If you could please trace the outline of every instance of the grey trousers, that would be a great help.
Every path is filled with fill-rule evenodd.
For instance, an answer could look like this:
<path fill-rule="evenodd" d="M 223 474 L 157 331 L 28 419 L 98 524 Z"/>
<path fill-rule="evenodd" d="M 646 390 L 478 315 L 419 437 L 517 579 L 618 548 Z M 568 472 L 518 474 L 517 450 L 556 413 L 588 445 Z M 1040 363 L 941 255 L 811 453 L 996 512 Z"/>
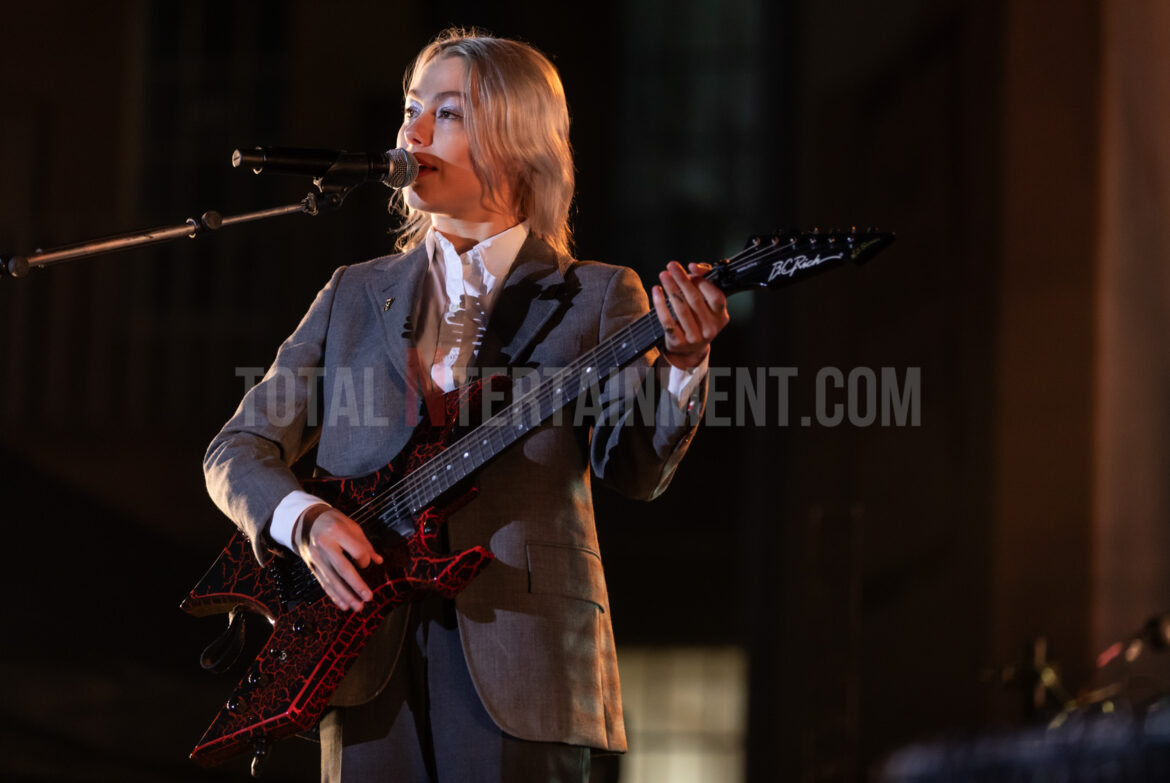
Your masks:
<path fill-rule="evenodd" d="M 362 706 L 332 709 L 321 721 L 322 783 L 495 783 L 550 782 L 582 783 L 590 778 L 590 749 L 581 746 L 526 741 L 505 734 L 496 725 L 482 705 L 467 669 L 451 600 L 432 598 L 412 605 L 404 649 L 388 685 L 374 700 Z"/>

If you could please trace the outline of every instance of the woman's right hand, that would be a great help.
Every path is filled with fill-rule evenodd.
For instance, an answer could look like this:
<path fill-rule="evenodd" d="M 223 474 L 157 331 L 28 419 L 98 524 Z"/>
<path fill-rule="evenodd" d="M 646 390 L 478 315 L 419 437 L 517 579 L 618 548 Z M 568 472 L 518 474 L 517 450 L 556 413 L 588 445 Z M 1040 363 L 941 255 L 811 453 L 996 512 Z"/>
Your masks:
<path fill-rule="evenodd" d="M 341 512 L 324 503 L 307 509 L 294 527 L 292 536 L 298 552 L 329 597 L 342 609 L 361 610 L 363 602 L 372 598 L 372 592 L 357 570 L 383 561 L 358 524 Z"/>

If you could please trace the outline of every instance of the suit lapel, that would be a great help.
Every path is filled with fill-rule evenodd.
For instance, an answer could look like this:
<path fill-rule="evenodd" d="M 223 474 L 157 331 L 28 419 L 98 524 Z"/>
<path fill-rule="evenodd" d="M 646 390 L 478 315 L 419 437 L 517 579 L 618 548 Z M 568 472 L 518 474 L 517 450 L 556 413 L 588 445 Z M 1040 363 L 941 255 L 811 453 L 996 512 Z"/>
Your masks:
<path fill-rule="evenodd" d="M 419 368 L 408 358 L 417 344 L 417 337 L 423 330 L 419 319 L 422 300 L 422 286 L 425 282 L 428 263 L 425 245 L 421 244 L 403 256 L 390 260 L 380 269 L 383 273 L 367 283 L 366 288 L 376 318 L 383 330 L 391 362 L 412 385 L 417 383 Z"/>
<path fill-rule="evenodd" d="M 550 246 L 533 234 L 529 234 L 504 280 L 500 295 L 493 306 L 486 333 L 475 363 L 479 368 L 509 366 L 520 356 L 539 334 L 543 326 L 562 305 L 556 291 L 564 282 L 564 272 L 570 262 L 568 258 L 560 258 Z"/>

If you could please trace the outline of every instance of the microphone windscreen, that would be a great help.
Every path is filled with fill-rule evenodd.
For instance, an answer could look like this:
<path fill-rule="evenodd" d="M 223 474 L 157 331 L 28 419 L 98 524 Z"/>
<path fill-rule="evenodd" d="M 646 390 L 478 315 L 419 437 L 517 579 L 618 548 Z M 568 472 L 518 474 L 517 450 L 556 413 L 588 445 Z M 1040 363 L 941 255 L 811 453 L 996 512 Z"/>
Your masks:
<path fill-rule="evenodd" d="M 388 171 L 383 180 L 386 185 L 396 190 L 410 185 L 417 179 L 419 169 L 417 161 L 409 151 L 399 148 L 387 150 Z"/>

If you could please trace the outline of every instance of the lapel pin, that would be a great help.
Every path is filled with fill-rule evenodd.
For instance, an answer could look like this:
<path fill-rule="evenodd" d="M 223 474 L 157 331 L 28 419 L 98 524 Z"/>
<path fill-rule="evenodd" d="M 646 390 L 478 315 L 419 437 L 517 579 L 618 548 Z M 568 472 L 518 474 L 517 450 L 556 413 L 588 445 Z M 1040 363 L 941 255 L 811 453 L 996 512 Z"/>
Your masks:
<path fill-rule="evenodd" d="M 386 299 L 384 305 L 383 310 L 384 312 L 389 310 L 394 301 L 393 297 Z"/>

